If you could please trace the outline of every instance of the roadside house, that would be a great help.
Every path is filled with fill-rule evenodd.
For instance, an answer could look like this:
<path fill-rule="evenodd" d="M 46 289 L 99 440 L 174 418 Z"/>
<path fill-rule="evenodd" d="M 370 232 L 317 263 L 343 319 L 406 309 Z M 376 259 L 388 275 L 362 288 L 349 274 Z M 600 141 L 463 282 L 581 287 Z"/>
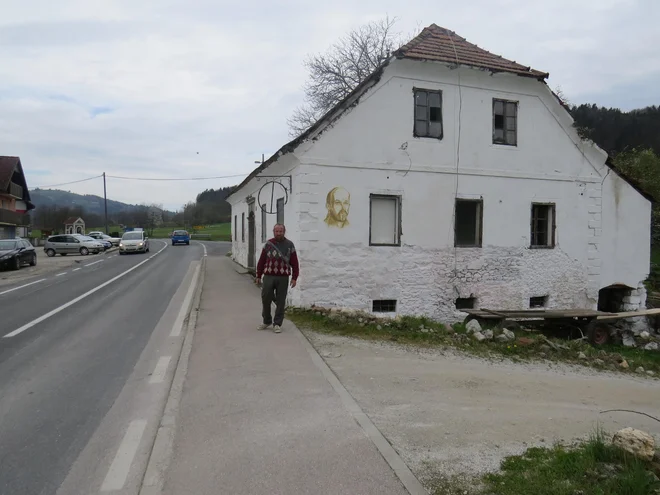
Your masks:
<path fill-rule="evenodd" d="M 68 217 L 65 222 L 65 234 L 85 234 L 86 230 L 85 223 L 83 219 L 79 217 Z"/>
<path fill-rule="evenodd" d="M 4 238 L 27 237 L 30 218 L 27 213 L 34 208 L 30 196 L 22 165 L 19 157 L 0 156 L 0 239 Z"/>
<path fill-rule="evenodd" d="M 226 200 L 232 205 L 232 256 L 241 266 L 254 267 L 261 247 L 277 220 L 286 224 L 288 237 L 297 245 L 301 262 L 300 285 L 289 293 L 290 304 L 298 306 L 335 306 L 391 314 L 418 314 L 446 321 L 463 320 L 466 308 L 515 309 L 542 308 L 576 308 L 634 310 L 645 306 L 646 294 L 643 283 L 649 273 L 651 200 L 613 167 L 603 149 L 578 137 L 570 114 L 545 82 L 549 75 L 490 53 L 434 23 L 401 49 L 345 99 L 305 133 L 284 146 L 248 176 Z"/>

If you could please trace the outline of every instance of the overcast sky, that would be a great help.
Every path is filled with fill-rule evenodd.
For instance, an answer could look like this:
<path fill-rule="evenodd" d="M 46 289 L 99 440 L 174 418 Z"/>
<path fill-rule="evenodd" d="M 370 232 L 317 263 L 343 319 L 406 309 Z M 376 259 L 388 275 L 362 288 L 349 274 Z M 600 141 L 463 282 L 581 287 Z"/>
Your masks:
<path fill-rule="evenodd" d="M 264 152 L 267 157 L 289 140 L 286 119 L 301 101 L 306 73 L 301 63 L 307 54 L 324 51 L 347 30 L 386 15 L 399 18 L 396 30 L 406 34 L 433 23 L 446 27 L 491 52 L 550 73 L 548 82 L 553 89 L 560 87 L 571 103 L 595 103 L 627 110 L 660 103 L 660 0 L 361 0 L 307 1 L 138 0 L 0 0 L 0 155 L 20 155 L 31 188 L 82 179 L 103 173 L 135 177 L 176 177 L 219 176 L 249 173 Z M 155 202 L 174 210 L 206 188 L 218 188 L 240 182 L 240 178 L 195 182 L 145 182 L 108 179 L 108 197 L 130 203 Z M 100 179 L 62 187 L 77 193 L 104 194 Z"/>

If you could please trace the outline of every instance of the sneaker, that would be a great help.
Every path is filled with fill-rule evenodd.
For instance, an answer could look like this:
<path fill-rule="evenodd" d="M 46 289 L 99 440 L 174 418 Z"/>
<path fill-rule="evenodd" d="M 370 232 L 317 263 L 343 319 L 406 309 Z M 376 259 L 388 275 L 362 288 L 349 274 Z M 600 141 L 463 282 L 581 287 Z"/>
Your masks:
<path fill-rule="evenodd" d="M 257 327 L 258 330 L 265 330 L 269 328 L 270 326 L 270 324 L 262 324 Z"/>
<path fill-rule="evenodd" d="M 275 325 L 274 328 L 274 333 L 281 333 L 281 326 L 279 325 Z"/>

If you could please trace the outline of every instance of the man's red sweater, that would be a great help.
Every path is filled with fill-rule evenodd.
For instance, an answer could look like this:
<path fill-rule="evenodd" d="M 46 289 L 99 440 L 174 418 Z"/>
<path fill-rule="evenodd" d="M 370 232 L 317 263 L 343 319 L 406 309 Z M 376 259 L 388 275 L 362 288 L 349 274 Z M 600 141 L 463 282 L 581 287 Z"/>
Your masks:
<path fill-rule="evenodd" d="M 285 238 L 281 241 L 277 241 L 273 238 L 266 243 L 263 248 L 257 266 L 257 278 L 261 278 L 263 275 L 280 276 L 291 276 L 293 280 L 297 280 L 299 273 L 299 265 L 296 251 L 293 242 Z M 289 259 L 289 264 L 284 260 L 280 253 Z M 277 250 L 272 246 L 277 246 Z"/>

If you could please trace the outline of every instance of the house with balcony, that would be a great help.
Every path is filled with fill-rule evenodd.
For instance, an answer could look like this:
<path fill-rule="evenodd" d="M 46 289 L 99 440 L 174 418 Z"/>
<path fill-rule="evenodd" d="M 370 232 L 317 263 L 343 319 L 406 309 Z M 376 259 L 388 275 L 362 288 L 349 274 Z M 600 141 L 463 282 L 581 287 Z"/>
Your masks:
<path fill-rule="evenodd" d="M 446 322 L 463 320 L 467 308 L 518 310 L 531 308 L 633 310 L 645 307 L 646 291 L 643 283 L 649 274 L 651 197 L 616 168 L 603 150 L 578 135 L 568 110 L 546 83 L 547 73 L 513 61 L 476 46 L 454 32 L 433 24 L 397 51 L 318 122 L 255 169 L 227 198 L 232 208 L 232 257 L 241 265 L 252 268 L 275 223 L 285 223 L 288 237 L 296 244 L 301 270 L 297 287 L 289 292 L 289 303 L 295 306 L 330 306 L 363 310 L 383 315 L 423 315 Z"/>
<path fill-rule="evenodd" d="M 28 213 L 34 206 L 31 200 L 23 168 L 19 157 L 0 156 L 0 238 L 27 237 L 30 219 Z"/>

